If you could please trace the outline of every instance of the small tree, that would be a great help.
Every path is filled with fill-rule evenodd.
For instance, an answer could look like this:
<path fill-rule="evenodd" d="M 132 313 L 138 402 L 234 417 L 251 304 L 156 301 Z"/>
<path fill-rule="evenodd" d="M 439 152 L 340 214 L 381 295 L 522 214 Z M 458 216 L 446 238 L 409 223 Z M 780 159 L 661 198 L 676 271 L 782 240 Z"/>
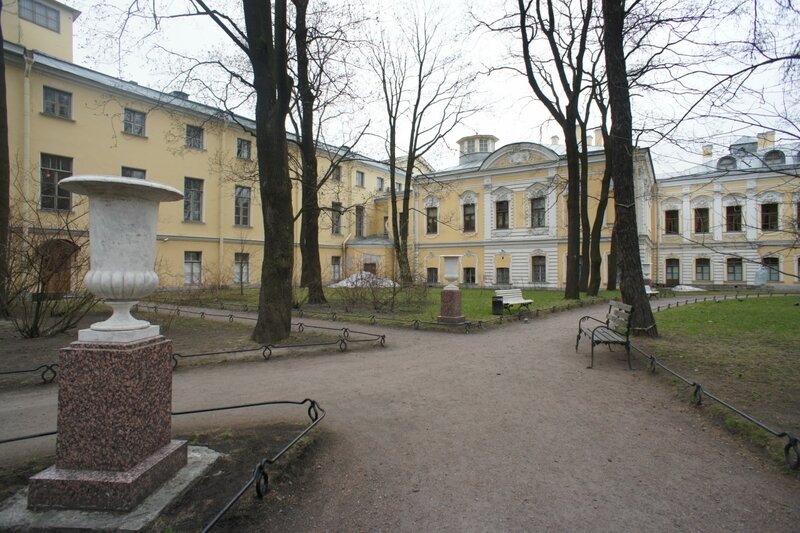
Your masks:
<path fill-rule="evenodd" d="M 6 268 L 3 273 L 7 283 L 8 306 L 14 326 L 23 337 L 30 338 L 55 335 L 74 327 L 97 302 L 97 298 L 86 290 L 77 290 L 73 287 L 89 268 L 87 217 L 84 206 L 76 204 L 71 211 L 42 212 L 36 205 L 29 205 L 28 211 L 34 220 L 23 221 L 21 205 L 12 217 L 13 230 L 10 235 Z"/>

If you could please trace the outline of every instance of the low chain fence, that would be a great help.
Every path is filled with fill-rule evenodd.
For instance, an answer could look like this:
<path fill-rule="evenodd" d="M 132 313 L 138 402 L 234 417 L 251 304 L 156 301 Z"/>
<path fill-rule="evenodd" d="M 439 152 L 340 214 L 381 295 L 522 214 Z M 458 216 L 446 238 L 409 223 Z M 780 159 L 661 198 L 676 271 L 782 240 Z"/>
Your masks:
<path fill-rule="evenodd" d="M 253 353 L 261 353 L 263 360 L 269 360 L 275 350 L 288 349 L 300 349 L 329 346 L 338 348 L 340 352 L 345 352 L 350 344 L 365 343 L 377 343 L 381 348 L 386 346 L 386 335 L 381 333 L 364 332 L 345 327 L 339 328 L 307 324 L 302 322 L 298 322 L 291 325 L 298 333 L 302 333 L 308 329 L 335 332 L 337 337 L 328 341 L 323 341 L 308 343 L 282 343 L 266 344 L 250 348 L 193 353 L 173 352 L 172 357 L 172 366 L 173 370 L 177 368 L 180 360 L 204 357 Z M 165 308 L 152 304 L 138 303 L 134 310 L 142 309 L 157 314 L 166 310 L 178 316 L 185 315 L 198 315 L 201 319 L 210 318 L 223 318 L 232 322 L 236 320 L 257 320 L 253 317 L 244 315 L 224 314 L 205 311 L 188 310 L 170 306 Z M 47 363 L 31 369 L 14 370 L 0 372 L 0 376 L 6 376 L 40 372 L 40 376 L 43 384 L 53 383 L 58 375 L 59 363 Z"/>
<path fill-rule="evenodd" d="M 741 300 L 753 298 L 760 298 L 781 297 L 796 296 L 800 297 L 800 292 L 794 293 L 786 291 L 782 293 L 778 292 L 754 293 L 740 293 L 704 296 L 688 297 L 684 299 L 667 303 L 663 305 L 657 305 L 653 307 L 653 312 L 658 312 L 660 311 L 694 303 L 701 303 L 711 301 L 717 302 L 724 301 L 731 299 Z"/>
<path fill-rule="evenodd" d="M 636 346 L 631 343 L 630 348 L 648 361 L 648 370 L 654 374 L 659 367 L 692 388 L 691 399 L 692 403 L 697 406 L 701 405 L 704 398 L 708 398 L 748 421 L 777 438 L 786 438 L 784 449 L 784 454 L 787 465 L 791 470 L 798 470 L 800 466 L 800 439 L 788 431 L 778 431 L 719 397 L 706 388 L 699 382 L 689 379 L 673 369 L 669 368 L 655 356 Z"/>
<path fill-rule="evenodd" d="M 256 466 L 251 476 L 234 495 L 202 530 L 204 533 L 210 531 L 220 520 L 236 503 L 250 487 L 255 486 L 257 498 L 262 499 L 270 491 L 268 467 L 272 465 L 282 457 L 306 435 L 319 424 L 326 414 L 325 410 L 314 400 L 307 398 L 301 401 L 293 401 L 289 400 L 260 402 L 208 408 L 175 412 L 171 413 L 173 417 L 178 416 L 244 409 L 260 407 L 296 405 L 306 407 L 309 423 L 275 454 L 261 459 Z M 0 445 L 27 440 L 57 435 L 57 431 L 45 432 L 8 438 L 0 440 Z"/>

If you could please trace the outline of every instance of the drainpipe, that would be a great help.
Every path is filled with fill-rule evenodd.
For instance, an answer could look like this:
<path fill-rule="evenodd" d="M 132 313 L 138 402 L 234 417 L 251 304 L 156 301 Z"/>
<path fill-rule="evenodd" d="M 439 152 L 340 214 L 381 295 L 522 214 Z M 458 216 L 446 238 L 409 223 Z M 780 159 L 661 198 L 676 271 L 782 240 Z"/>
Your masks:
<path fill-rule="evenodd" d="M 224 247 L 223 224 L 224 205 L 223 192 L 223 162 L 220 166 L 218 178 L 218 264 L 217 288 L 220 288 L 222 282 L 221 278 L 224 271 Z M 225 149 L 227 146 L 227 120 L 223 119 L 222 124 L 222 128 L 221 141 L 222 145 L 220 149 L 221 153 L 220 161 L 224 161 L 225 153 Z"/>
<path fill-rule="evenodd" d="M 23 101 L 23 137 L 22 141 L 23 147 L 22 177 L 23 181 L 23 194 L 24 196 L 22 218 L 23 233 L 26 234 L 28 230 L 29 215 L 31 198 L 30 193 L 30 185 L 32 168 L 31 161 L 31 148 L 30 144 L 31 132 L 31 104 L 30 81 L 32 67 L 35 61 L 33 51 L 25 49 L 24 54 Z"/>
<path fill-rule="evenodd" d="M 344 279 L 344 275 L 346 264 L 346 257 L 347 251 L 346 246 L 348 241 L 352 235 L 351 231 L 344 240 L 342 244 L 342 262 L 340 275 L 342 276 L 342 279 Z"/>

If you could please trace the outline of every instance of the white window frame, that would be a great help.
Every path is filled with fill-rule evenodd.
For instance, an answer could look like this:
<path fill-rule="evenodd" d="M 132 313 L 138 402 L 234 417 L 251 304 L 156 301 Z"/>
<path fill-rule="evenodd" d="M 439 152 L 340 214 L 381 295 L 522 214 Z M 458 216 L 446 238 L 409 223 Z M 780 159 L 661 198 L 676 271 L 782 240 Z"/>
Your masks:
<path fill-rule="evenodd" d="M 43 114 L 68 120 L 72 120 L 72 93 L 44 85 L 43 90 Z"/>
<path fill-rule="evenodd" d="M 245 252 L 234 252 L 234 266 L 233 281 L 237 284 L 250 284 L 250 254 Z"/>
<path fill-rule="evenodd" d="M 237 159 L 244 160 L 248 160 L 248 161 L 252 159 L 252 141 L 247 139 L 237 138 L 236 155 Z"/>
<path fill-rule="evenodd" d="M 185 142 L 185 146 L 192 149 L 203 150 L 204 148 L 204 128 L 202 127 L 189 124 L 186 124 L 185 135 L 186 133 Z"/>
<path fill-rule="evenodd" d="M 184 177 L 184 213 L 183 222 L 203 222 L 203 207 L 204 185 L 204 180 L 190 177 Z"/>
<path fill-rule="evenodd" d="M 146 137 L 146 113 L 130 108 L 124 108 L 123 125 L 123 133 L 130 135 L 142 137 Z"/>
<path fill-rule="evenodd" d="M 60 34 L 60 11 L 35 0 L 19 0 L 18 13 L 20 18 Z"/>
<path fill-rule="evenodd" d="M 198 251 L 184 251 L 184 285 L 202 285 L 202 252 Z"/>
<path fill-rule="evenodd" d="M 252 189 L 249 187 L 235 185 L 234 194 L 234 225 L 247 227 L 251 226 L 250 221 L 252 201 Z"/>

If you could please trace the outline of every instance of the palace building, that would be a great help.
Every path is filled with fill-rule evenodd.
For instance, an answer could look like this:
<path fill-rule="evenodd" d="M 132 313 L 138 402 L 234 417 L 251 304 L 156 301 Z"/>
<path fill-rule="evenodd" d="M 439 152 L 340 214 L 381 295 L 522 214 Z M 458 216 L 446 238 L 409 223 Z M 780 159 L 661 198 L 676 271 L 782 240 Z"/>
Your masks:
<path fill-rule="evenodd" d="M 151 180 L 177 188 L 185 194 L 184 201 L 160 205 L 156 267 L 164 287 L 258 284 L 263 250 L 263 231 L 255 157 L 254 121 L 192 100 L 182 91 L 161 92 L 72 63 L 72 29 L 79 12 L 55 0 L 13 0 L 3 4 L 3 25 L 12 181 L 12 225 L 16 230 L 41 235 L 41 254 L 70 254 L 71 247 L 63 232 L 85 239 L 85 203 L 57 186 L 60 179 L 73 175 L 114 175 Z M 428 168 L 414 180 L 408 214 L 410 259 L 419 278 L 433 284 L 444 283 L 444 260 L 458 258 L 460 284 L 561 288 L 565 283 L 567 226 L 565 149 L 554 137 L 550 144 L 516 143 L 499 147 L 493 135 L 473 135 L 459 140 L 460 156 L 456 166 L 438 171 Z M 680 176 L 656 180 L 648 149 L 637 149 L 634 158 L 639 240 L 645 277 L 655 284 L 741 285 L 754 284 L 761 264 L 769 268 L 768 284 L 799 287 L 800 257 L 797 244 L 799 146 L 776 147 L 773 135 L 736 142 L 726 154 Z M 318 146 L 318 170 L 330 176 L 320 191 L 320 254 L 325 284 L 364 269 L 390 278 L 396 275 L 390 220 L 389 166 L 344 147 Z M 601 136 L 589 141 L 589 205 L 592 221 L 605 165 Z M 78 287 L 84 273 L 67 265 L 43 290 L 65 292 Z M 607 265 L 614 214 L 610 203 L 602 231 L 601 252 Z M 295 179 L 293 202 L 296 211 L 301 206 L 300 185 Z M 298 148 L 290 135 L 290 151 Z M 294 236 L 300 233 L 299 216 Z"/>

